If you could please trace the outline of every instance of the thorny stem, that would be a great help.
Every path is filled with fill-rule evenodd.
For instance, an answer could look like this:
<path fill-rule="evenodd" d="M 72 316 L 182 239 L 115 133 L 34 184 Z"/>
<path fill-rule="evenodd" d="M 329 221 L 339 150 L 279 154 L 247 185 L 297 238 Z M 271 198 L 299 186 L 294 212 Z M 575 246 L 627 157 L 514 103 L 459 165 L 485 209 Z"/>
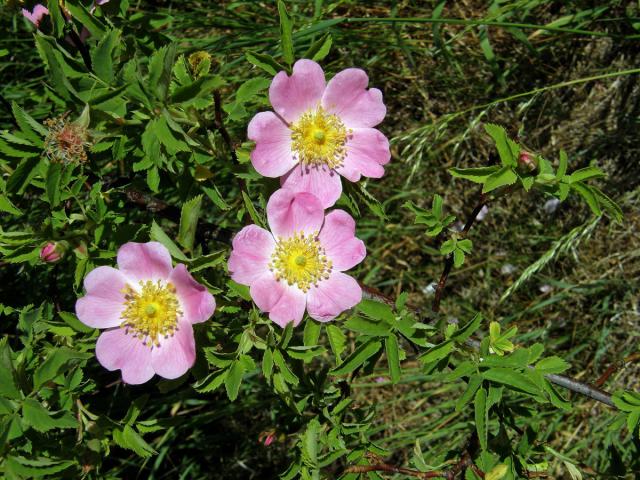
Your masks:
<path fill-rule="evenodd" d="M 229 134 L 224 125 L 222 109 L 222 104 L 220 92 L 215 89 L 213 93 L 214 98 L 215 126 L 220 133 L 225 144 L 229 150 L 234 164 L 235 166 L 238 162 L 237 154 L 233 143 Z M 244 195 L 248 195 L 245 180 L 237 176 L 240 189 Z M 251 219 L 249 218 L 246 224 L 250 223 Z"/>
<path fill-rule="evenodd" d="M 396 466 L 382 462 L 376 455 L 369 455 L 370 458 L 378 461 L 378 463 L 367 465 L 356 465 L 345 468 L 344 473 L 365 473 L 377 471 L 392 473 L 399 473 L 419 479 L 426 479 L 439 478 L 449 480 L 453 480 L 461 473 L 463 478 L 464 473 L 467 468 L 471 469 L 479 478 L 484 479 L 486 474 L 475 465 L 469 452 L 470 448 L 468 446 L 461 456 L 459 461 L 449 470 L 442 470 L 423 472 L 417 470 Z M 474 434 L 470 446 L 473 446 L 475 437 Z"/>
<path fill-rule="evenodd" d="M 553 374 L 547 374 L 545 376 L 547 380 L 554 384 L 592 399 L 607 405 L 613 408 L 617 408 L 613 402 L 611 394 L 595 386 L 584 383 L 563 375 Z"/>
<path fill-rule="evenodd" d="M 82 41 L 74 29 L 70 29 L 68 33 L 72 41 L 80 53 L 84 63 L 86 67 L 89 72 L 93 73 L 93 70 L 91 58 L 86 46 Z"/>
<path fill-rule="evenodd" d="M 345 469 L 344 473 L 364 473 L 378 471 L 390 473 L 399 473 L 421 479 L 441 478 L 448 479 L 453 479 L 452 472 L 437 471 L 425 472 L 421 472 L 417 470 L 380 463 L 382 464 L 368 465 L 361 465 L 351 466 Z"/>
<path fill-rule="evenodd" d="M 439 312 L 440 304 L 448 277 L 453 266 L 454 260 L 453 255 L 451 254 L 446 257 L 443 271 L 437 285 L 432 306 L 432 311 L 436 313 Z M 489 199 L 487 195 L 481 192 L 478 202 L 469 216 L 462 230 L 459 235 L 459 237 L 464 238 L 468 233 L 481 209 L 488 203 Z"/>
<path fill-rule="evenodd" d="M 93 73 L 93 70 L 91 57 L 87 48 L 80 38 L 72 25 L 71 25 L 66 32 L 74 45 L 80 53 L 84 63 L 87 69 L 90 73 Z M 60 10 L 66 24 L 69 25 L 70 20 L 67 16 L 63 8 L 60 9 Z"/>
<path fill-rule="evenodd" d="M 594 385 L 597 387 L 602 387 L 606 383 L 610 376 L 618 370 L 625 367 L 626 364 L 634 361 L 640 358 L 640 353 L 634 353 L 624 358 L 622 361 L 613 363 L 607 369 L 595 383 Z"/>
<path fill-rule="evenodd" d="M 237 162 L 237 155 L 233 144 L 230 136 L 224 125 L 222 110 L 222 105 L 220 92 L 217 90 L 213 91 L 214 99 L 215 123 L 217 129 L 220 133 L 225 144 L 229 150 L 234 164 L 238 163 Z"/>

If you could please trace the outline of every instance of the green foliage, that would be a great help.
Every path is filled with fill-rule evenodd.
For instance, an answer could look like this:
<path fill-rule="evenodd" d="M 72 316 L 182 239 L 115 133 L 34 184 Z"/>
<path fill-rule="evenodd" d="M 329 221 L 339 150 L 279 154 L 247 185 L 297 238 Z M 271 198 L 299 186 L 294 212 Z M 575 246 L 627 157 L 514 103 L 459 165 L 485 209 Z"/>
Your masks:
<path fill-rule="evenodd" d="M 626 424 L 628 431 L 633 435 L 637 435 L 640 439 L 640 396 L 637 392 L 623 391 L 619 391 L 613 396 L 613 400 L 617 408 L 621 410 L 626 418 Z"/>
<path fill-rule="evenodd" d="M 440 253 L 443 255 L 452 255 L 455 267 L 457 268 L 463 266 L 465 259 L 465 255 L 470 254 L 473 246 L 472 241 L 468 239 L 459 239 L 459 238 L 454 237 L 444 242 L 440 248 Z"/>
<path fill-rule="evenodd" d="M 407 202 L 403 205 L 416 215 L 415 223 L 427 226 L 426 234 L 431 237 L 436 236 L 442 232 L 446 227 L 455 221 L 455 216 L 451 215 L 444 215 L 443 210 L 443 200 L 441 196 L 436 194 L 433 198 L 431 211 L 421 209 L 411 202 Z"/>
<path fill-rule="evenodd" d="M 513 343 L 509 339 L 515 336 L 517 332 L 517 327 L 512 327 L 502 334 L 500 324 L 497 322 L 491 322 L 489 331 L 490 333 L 490 341 L 489 345 L 492 352 L 500 356 L 513 351 L 515 347 Z"/>
<path fill-rule="evenodd" d="M 291 68 L 294 61 L 294 51 L 292 35 L 293 31 L 293 23 L 286 10 L 285 4 L 282 0 L 278 0 L 278 11 L 280 19 L 281 49 L 282 47 L 283 58 L 286 64 Z"/>
<path fill-rule="evenodd" d="M 517 183 L 526 191 L 533 189 L 538 189 L 559 199 L 563 202 L 572 191 L 580 195 L 595 215 L 601 215 L 604 210 L 617 221 L 622 221 L 622 212 L 619 206 L 596 186 L 588 185 L 585 181 L 603 177 L 605 173 L 593 165 L 567 174 L 568 160 L 566 153 L 560 150 L 559 169 L 555 172 L 550 162 L 541 156 L 530 154 L 519 145 L 508 137 L 504 128 L 493 124 L 486 124 L 485 129 L 494 142 L 499 155 L 502 167 L 494 166 L 471 168 L 453 168 L 449 170 L 452 176 L 468 180 L 483 185 L 482 193 L 488 193 L 498 191 L 504 194 L 504 189 Z M 528 156 L 526 163 L 521 160 L 522 154 Z"/>
<path fill-rule="evenodd" d="M 422 160 L 441 153 L 435 145 L 429 155 L 406 155 L 394 139 L 394 156 L 381 187 L 368 180 L 352 185 L 345 180 L 340 206 L 352 212 L 368 250 L 368 259 L 354 276 L 394 297 L 365 296 L 357 306 L 329 324 L 305 318 L 300 326 L 281 329 L 253 305 L 249 288 L 231 281 L 225 267 L 232 235 L 249 222 L 266 227 L 266 200 L 278 183 L 260 178 L 250 163 L 247 124 L 256 112 L 268 110 L 271 76 L 290 69 L 298 57 L 322 61 L 329 80 L 340 69 L 355 66 L 369 70 L 370 84 L 383 89 L 392 121 L 376 127 L 390 136 L 402 128 L 392 98 L 411 86 L 424 100 L 407 102 L 417 110 L 430 93 L 422 90 L 417 63 L 441 57 L 460 73 L 442 84 L 468 84 L 454 43 L 469 29 L 479 41 L 475 53 L 503 89 L 515 73 L 503 67 L 505 53 L 491 35 L 498 26 L 537 55 L 548 54 L 536 39 L 558 29 L 569 36 L 604 14 L 601 8 L 561 17 L 529 34 L 509 22 L 522 21 L 515 6 L 493 1 L 483 25 L 462 22 L 459 33 L 446 30 L 447 2 L 436 2 L 435 10 L 411 19 L 395 19 L 385 31 L 372 14 L 359 18 L 354 13 L 371 7 L 353 2 L 224 2 L 213 9 L 192 2 L 171 8 L 114 0 L 98 8 L 89 1 L 48 2 L 49 14 L 38 30 L 20 16 L 1 18 L 9 39 L 0 54 L 4 66 L 29 65 L 28 74 L 1 87 L 4 111 L 0 133 L 0 251 L 5 285 L 0 307 L 3 337 L 0 343 L 0 472 L 7 478 L 208 478 L 213 470 L 226 478 L 247 478 L 244 459 L 263 459 L 265 471 L 250 474 L 275 479 L 274 469 L 288 465 L 281 478 L 360 478 L 344 468 L 378 463 L 378 457 L 404 458 L 413 446 L 412 465 L 422 472 L 450 469 L 475 430 L 479 447 L 466 453 L 487 479 L 529 478 L 529 472 L 554 474 L 554 461 L 576 476 L 582 464 L 550 447 L 555 430 L 563 430 L 583 408 L 575 408 L 548 378 L 571 369 L 555 348 L 573 340 L 553 330 L 541 334 L 515 322 L 494 305 L 463 298 L 459 307 L 468 321 L 458 325 L 446 314 L 429 313 L 421 290 L 444 258 L 460 269 L 451 273 L 454 282 L 485 262 L 487 239 L 453 231 L 454 212 L 468 213 L 457 191 L 433 195 L 429 209 L 426 187 L 409 185 Z M 209 321 L 195 326 L 197 364 L 181 378 L 132 387 L 99 365 L 94 352 L 99 332 L 82 324 L 72 312 L 86 275 L 98 266 L 114 265 L 118 247 L 127 241 L 160 241 L 217 299 L 217 312 Z M 448 169 L 452 176 L 482 185 L 483 198 L 493 201 L 521 190 L 534 203 L 538 195 L 583 200 L 596 216 L 605 213 L 621 223 L 623 210 L 604 192 L 604 164 L 598 159 L 587 166 L 560 150 L 557 163 L 533 153 L 534 171 L 520 161 L 525 148 L 510 138 L 504 128 L 488 122 L 485 127 L 500 164 Z M 622 424 L 637 438 L 640 415 L 640 400 L 634 392 L 618 392 L 613 400 L 619 412 L 601 449 L 618 448 Z M 505 291 L 505 300 L 562 253 L 570 252 L 600 219 L 572 229 Z M 422 52 L 426 41 L 405 24 L 432 19 L 434 46 Z M 40 249 L 50 241 L 65 246 L 65 256 L 53 265 L 40 260 Z M 407 399 L 411 427 L 395 421 L 404 413 L 388 406 Z M 442 136 L 453 115 L 428 126 Z M 266 431 L 274 433 L 270 448 L 255 441 Z M 406 244 L 418 245 L 418 255 L 403 257 Z M 430 273 L 412 267 L 423 254 Z M 79 45 L 72 39 L 86 27 L 89 36 Z M 609 300 L 593 299 L 609 315 Z M 527 16 L 542 3 L 520 7 Z M 70 149 L 68 133 L 74 133 L 77 150 Z M 378 71 L 380 64 L 392 65 L 392 73 Z M 442 165 L 424 170 L 437 177 Z M 565 357 L 575 366 L 579 351 Z M 394 4 L 390 17 L 406 7 Z M 420 148 L 430 144 L 426 136 L 419 139 Z M 482 115 L 501 119 L 487 108 Z"/>

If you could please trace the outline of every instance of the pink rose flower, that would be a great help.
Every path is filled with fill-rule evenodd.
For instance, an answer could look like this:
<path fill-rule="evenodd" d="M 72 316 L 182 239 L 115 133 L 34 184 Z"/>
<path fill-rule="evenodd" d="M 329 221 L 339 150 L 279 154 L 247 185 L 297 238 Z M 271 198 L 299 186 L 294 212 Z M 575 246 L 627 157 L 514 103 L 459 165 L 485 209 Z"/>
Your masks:
<path fill-rule="evenodd" d="M 296 62 L 290 77 L 283 70 L 275 76 L 270 86 L 269 97 L 275 112 L 260 112 L 252 119 L 248 127 L 248 137 L 257 144 L 251 154 L 252 164 L 259 173 L 268 177 L 281 177 L 281 185 L 296 192 L 309 192 L 319 198 L 324 208 L 332 206 L 340 196 L 342 191 L 340 175 L 355 183 L 362 176 L 380 178 L 384 173 L 383 165 L 390 161 L 389 143 L 386 137 L 374 127 L 384 119 L 386 110 L 380 89 L 367 89 L 368 77 L 364 70 L 353 68 L 342 70 L 326 84 L 323 70 L 316 62 L 304 59 Z"/>
<path fill-rule="evenodd" d="M 273 194 L 267 203 L 267 216 L 271 232 L 254 225 L 245 226 L 233 239 L 232 250 L 228 265 L 233 281 L 250 286 L 250 293 L 256 305 L 264 312 L 269 312 L 269 318 L 282 327 L 293 321 L 294 325 L 300 324 L 306 308 L 311 317 L 322 322 L 330 321 L 342 312 L 358 304 L 362 296 L 362 291 L 356 280 L 342 272 L 360 263 L 366 257 L 366 250 L 363 242 L 355 237 L 355 220 L 343 210 L 334 210 L 325 216 L 321 201 L 310 193 L 280 189 Z"/>
<path fill-rule="evenodd" d="M 96 346 L 96 358 L 108 370 L 121 370 L 123 382 L 130 384 L 142 384 L 156 375 L 169 379 L 179 378 L 195 363 L 195 344 L 192 324 L 203 322 L 210 318 L 215 309 L 215 300 L 205 287 L 195 281 L 182 263 L 173 267 L 168 250 L 158 242 L 137 243 L 129 242 L 120 247 L 117 254 L 118 269 L 106 266 L 99 267 L 90 272 L 84 280 L 86 295 L 76 302 L 76 313 L 80 321 L 91 327 L 105 329 L 98 339 Z"/>
<path fill-rule="evenodd" d="M 36 4 L 31 12 L 23 7 L 22 11 L 22 15 L 26 18 L 38 28 L 44 16 L 48 15 L 49 13 L 48 9 L 42 4 Z"/>

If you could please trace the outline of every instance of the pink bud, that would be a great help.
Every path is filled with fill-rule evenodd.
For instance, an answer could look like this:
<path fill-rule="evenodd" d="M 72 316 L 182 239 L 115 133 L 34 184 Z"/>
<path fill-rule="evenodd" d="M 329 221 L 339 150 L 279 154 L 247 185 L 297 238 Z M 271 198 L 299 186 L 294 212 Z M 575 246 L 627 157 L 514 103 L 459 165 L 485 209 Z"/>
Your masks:
<path fill-rule="evenodd" d="M 43 262 L 50 263 L 54 263 L 60 260 L 64 256 L 65 250 L 63 246 L 55 242 L 49 242 L 41 249 L 40 254 L 40 258 Z"/>
<path fill-rule="evenodd" d="M 275 438 L 275 434 L 272 433 L 268 435 L 267 436 L 264 441 L 264 445 L 266 446 L 270 446 L 273 442 Z"/>
<path fill-rule="evenodd" d="M 534 155 L 524 150 L 520 152 L 518 160 L 518 164 L 521 170 L 532 172 L 537 169 L 537 161 Z"/>

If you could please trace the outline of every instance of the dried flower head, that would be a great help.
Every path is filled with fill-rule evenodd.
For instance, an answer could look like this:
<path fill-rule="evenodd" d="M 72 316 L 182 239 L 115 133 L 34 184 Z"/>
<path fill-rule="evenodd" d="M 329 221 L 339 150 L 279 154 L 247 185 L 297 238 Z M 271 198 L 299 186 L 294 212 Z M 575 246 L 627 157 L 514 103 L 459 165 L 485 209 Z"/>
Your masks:
<path fill-rule="evenodd" d="M 50 161 L 66 164 L 77 164 L 86 162 L 87 158 L 86 151 L 91 145 L 89 138 L 88 130 L 83 126 L 78 123 L 67 120 L 67 113 L 57 117 L 45 120 L 45 124 L 49 131 L 46 137 L 44 149 L 46 154 Z"/>

